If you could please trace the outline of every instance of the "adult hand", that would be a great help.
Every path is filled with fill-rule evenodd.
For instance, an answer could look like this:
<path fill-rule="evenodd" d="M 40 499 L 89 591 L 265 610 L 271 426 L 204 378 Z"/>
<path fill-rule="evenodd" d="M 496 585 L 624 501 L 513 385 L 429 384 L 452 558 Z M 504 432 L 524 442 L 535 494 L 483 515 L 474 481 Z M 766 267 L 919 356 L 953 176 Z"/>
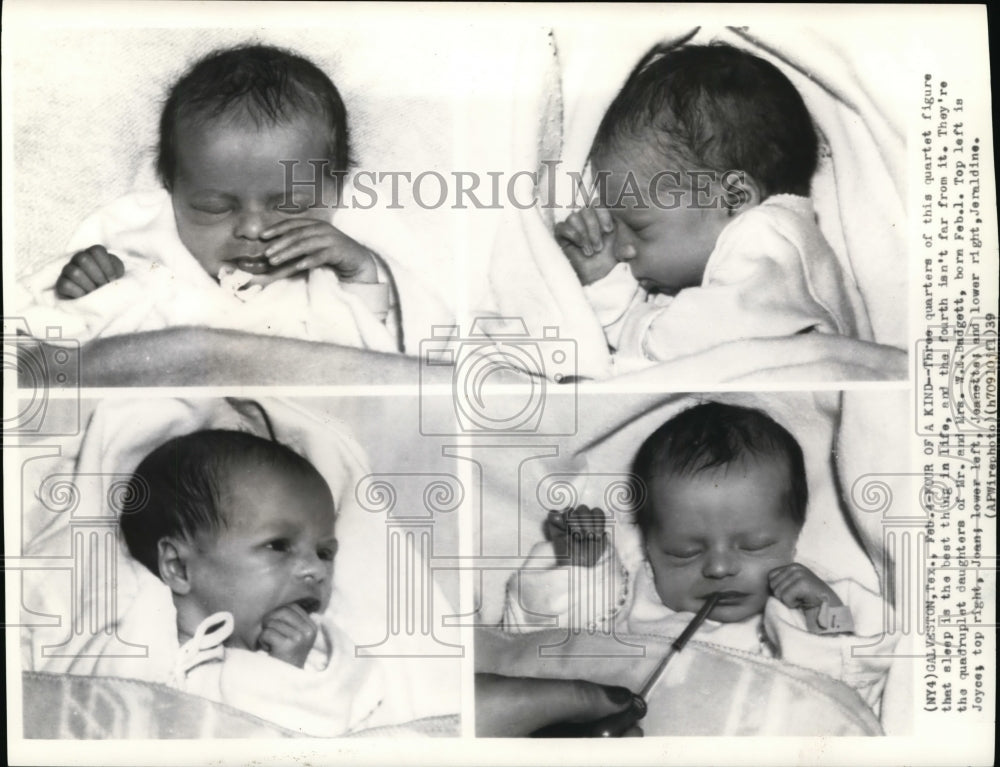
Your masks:
<path fill-rule="evenodd" d="M 626 688 L 605 686 L 587 681 L 500 676 L 494 674 L 476 673 L 476 729 L 478 737 L 578 737 L 599 736 L 603 732 L 616 736 L 642 736 L 642 731 L 635 725 L 646 713 L 645 702 Z"/>

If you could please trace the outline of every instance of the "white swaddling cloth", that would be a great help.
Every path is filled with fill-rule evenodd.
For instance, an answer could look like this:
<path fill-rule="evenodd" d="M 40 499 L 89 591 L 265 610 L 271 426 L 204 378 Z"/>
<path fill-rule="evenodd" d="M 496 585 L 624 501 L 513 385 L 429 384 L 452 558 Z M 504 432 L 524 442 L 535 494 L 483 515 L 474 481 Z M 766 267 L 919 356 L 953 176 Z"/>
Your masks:
<path fill-rule="evenodd" d="M 871 334 L 865 307 L 852 281 L 843 274 L 836 257 L 815 224 L 815 214 L 808 198 L 784 194 L 773 196 L 731 221 L 720 235 L 707 262 L 701 285 L 679 291 L 675 296 L 648 294 L 636 281 L 627 265 L 620 262 L 607 276 L 583 289 L 604 326 L 610 346 L 616 350 L 615 367 L 618 371 L 636 369 L 653 362 L 674 359 L 738 339 L 796 335 L 809 332 L 832 333 L 870 340 Z"/>
<path fill-rule="evenodd" d="M 356 657 L 354 643 L 326 616 L 317 616 L 318 627 L 317 638 L 303 667 L 299 668 L 270 656 L 266 652 L 223 647 L 234 627 L 232 613 L 221 612 L 205 617 L 190 640 L 180 647 L 170 684 L 185 692 L 232 706 L 302 734 L 320 737 L 339 736 L 385 720 L 385 711 L 382 707 L 386 682 L 383 671 L 377 659 Z"/>

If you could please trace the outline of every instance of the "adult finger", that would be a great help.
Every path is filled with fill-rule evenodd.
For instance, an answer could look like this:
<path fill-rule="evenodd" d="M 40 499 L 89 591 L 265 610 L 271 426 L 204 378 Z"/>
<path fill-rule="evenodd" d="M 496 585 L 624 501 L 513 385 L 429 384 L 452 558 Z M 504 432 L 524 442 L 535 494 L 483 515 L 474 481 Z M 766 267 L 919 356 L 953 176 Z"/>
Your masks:
<path fill-rule="evenodd" d="M 555 738 L 572 737 L 577 738 L 582 737 L 605 738 L 626 736 L 630 737 L 641 736 L 643 732 L 637 726 L 637 722 L 645 716 L 646 710 L 645 703 L 636 695 L 631 706 L 624 711 L 594 721 L 579 723 L 562 723 L 545 727 L 532 733 L 532 737 L 540 737 Z"/>
<path fill-rule="evenodd" d="M 641 715 L 633 702 L 636 697 L 625 687 L 608 687 L 581 680 L 571 680 L 507 677 L 491 674 L 476 674 L 476 727 L 478 735 L 486 737 L 513 737 L 524 736 L 553 724 L 591 722 L 627 712 L 634 722 L 644 714 L 644 704 Z"/>

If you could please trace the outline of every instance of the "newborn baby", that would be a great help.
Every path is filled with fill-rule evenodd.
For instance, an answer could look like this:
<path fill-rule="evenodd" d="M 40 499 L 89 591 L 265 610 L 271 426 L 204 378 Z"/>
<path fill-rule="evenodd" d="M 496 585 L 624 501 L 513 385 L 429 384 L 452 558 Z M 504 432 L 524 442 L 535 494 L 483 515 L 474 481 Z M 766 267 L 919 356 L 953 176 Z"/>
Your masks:
<path fill-rule="evenodd" d="M 334 501 L 327 483 L 310 462 L 282 444 L 237 431 L 207 430 L 172 439 L 146 456 L 134 473 L 119 524 L 130 554 L 170 587 L 177 616 L 178 653 L 172 682 L 183 690 L 240 708 L 282 725 L 312 735 L 338 735 L 360 727 L 382 703 L 382 672 L 373 660 L 355 658 L 353 642 L 325 615 L 331 597 L 334 558 L 337 550 Z"/>
<path fill-rule="evenodd" d="M 632 471 L 645 499 L 635 515 L 646 558 L 640 572 L 627 574 L 607 536 L 603 511 L 583 507 L 549 515 L 545 527 L 547 541 L 535 546 L 528 558 L 536 561 L 509 580 L 503 626 L 507 631 L 531 631 L 558 614 L 561 625 L 579 629 L 582 615 L 593 617 L 591 628 L 616 626 L 620 633 L 678 636 L 710 596 L 721 595 L 697 638 L 745 651 L 782 659 L 820 671 L 857 689 L 871 706 L 876 705 L 884 685 L 889 657 L 855 657 L 851 650 L 861 635 L 878 636 L 882 631 L 883 600 L 849 579 L 829 581 L 796 558 L 796 544 L 805 519 L 808 494 L 802 450 L 790 433 L 761 411 L 709 402 L 680 413 L 653 433 L 639 449 Z M 573 594 L 567 594 L 566 564 L 577 569 Z"/>

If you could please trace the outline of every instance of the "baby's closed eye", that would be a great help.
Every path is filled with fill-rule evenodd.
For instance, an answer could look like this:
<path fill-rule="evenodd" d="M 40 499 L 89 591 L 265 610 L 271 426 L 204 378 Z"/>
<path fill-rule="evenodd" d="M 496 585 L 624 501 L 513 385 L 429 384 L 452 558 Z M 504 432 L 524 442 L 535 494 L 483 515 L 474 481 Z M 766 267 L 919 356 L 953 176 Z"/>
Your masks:
<path fill-rule="evenodd" d="M 664 554 L 675 559 L 684 560 L 689 560 L 698 557 L 702 552 L 702 550 L 697 548 L 690 548 L 686 549 L 664 550 Z"/>
<path fill-rule="evenodd" d="M 751 540 L 742 542 L 739 548 L 745 551 L 753 552 L 762 551 L 769 548 L 777 543 L 777 541 L 765 539 L 761 539 L 759 540 Z"/>

